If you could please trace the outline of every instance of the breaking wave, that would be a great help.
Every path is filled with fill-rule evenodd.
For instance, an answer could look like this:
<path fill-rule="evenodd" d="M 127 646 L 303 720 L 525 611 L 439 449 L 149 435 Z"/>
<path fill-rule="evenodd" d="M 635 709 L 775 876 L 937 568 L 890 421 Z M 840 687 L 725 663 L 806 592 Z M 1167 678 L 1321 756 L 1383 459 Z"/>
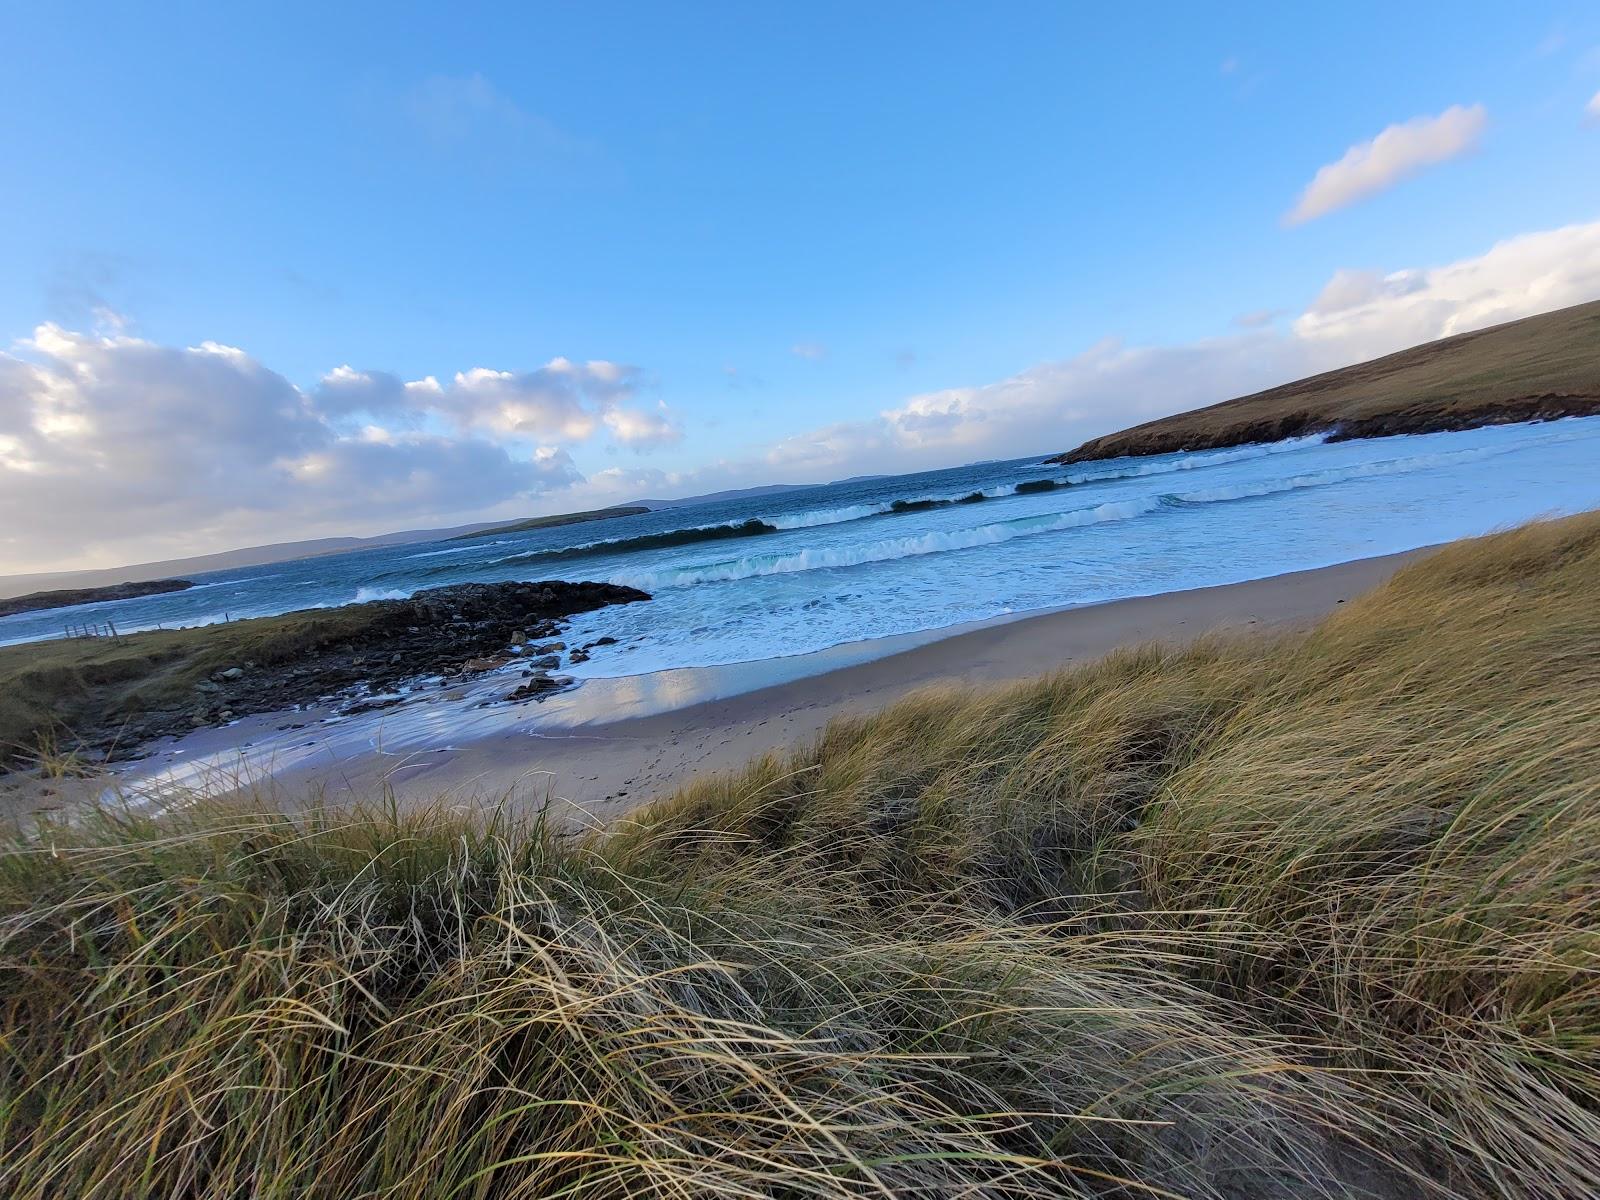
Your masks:
<path fill-rule="evenodd" d="M 615 576 L 612 581 L 651 590 L 762 576 L 850 566 L 939 553 L 995 544 L 1018 538 L 1113 521 L 1133 519 L 1160 508 L 1160 497 L 1148 497 L 1062 513 L 1023 517 L 962 530 L 934 531 L 919 535 L 891 538 L 856 546 L 804 550 L 784 555 L 751 556 L 703 567 Z"/>
<path fill-rule="evenodd" d="M 527 552 L 499 558 L 487 565 L 493 566 L 552 561 L 660 549 L 695 543 L 765 535 L 779 532 L 778 526 L 753 518 L 741 523 L 686 528 L 625 538 L 604 540 L 567 547 Z"/>
<path fill-rule="evenodd" d="M 384 600 L 406 600 L 413 594 L 407 590 L 388 588 L 379 588 L 362 586 L 357 590 L 352 603 L 363 603 Z"/>
<path fill-rule="evenodd" d="M 1325 432 L 1268 443 L 1257 443 L 1228 449 L 1182 452 L 1167 461 L 1146 463 L 1136 467 L 1100 473 L 1082 472 L 1067 475 L 1068 481 L 1072 484 L 1101 482 L 1199 469 L 1299 450 L 1323 444 L 1329 435 Z"/>
<path fill-rule="evenodd" d="M 490 546 L 507 544 L 504 540 L 486 543 L 480 542 L 470 545 L 418 553 L 404 556 L 408 559 L 423 559 L 461 554 L 484 549 Z"/>
<path fill-rule="evenodd" d="M 811 511 L 791 515 L 761 518 L 779 530 L 790 530 L 846 522 L 883 514 L 889 510 L 886 505 L 855 505 L 835 509 Z"/>
<path fill-rule="evenodd" d="M 1344 482 L 1348 480 L 1406 473 L 1479 460 L 1525 449 L 1530 446 L 1569 439 L 1559 435 L 1515 446 L 1499 447 L 1489 446 L 1377 461 L 1327 469 L 1260 481 L 1173 493 L 1168 499 L 1185 504 L 1202 504 L 1262 496 Z"/>
<path fill-rule="evenodd" d="M 752 556 L 691 568 L 615 576 L 612 581 L 651 590 L 829 568 L 837 568 L 949 552 L 1109 522 L 1129 520 L 1177 507 L 1218 503 L 1328 485 L 1359 478 L 1407 473 L 1482 459 L 1528 448 L 1529 442 L 1514 446 L 1476 448 L 1358 464 L 1256 482 L 1150 495 L 1058 513 L 1026 516 L 961 530 L 937 531 L 843 547 L 810 549 L 787 554 Z M 1567 440 L 1558 436 L 1540 442 Z M 1310 439 L 1297 439 L 1304 446 Z"/>
<path fill-rule="evenodd" d="M 829 525 L 888 515 L 897 515 L 960 504 L 973 503 L 1015 494 L 1022 485 L 1004 485 L 943 497 L 898 499 L 890 503 L 847 506 L 835 509 L 809 511 L 796 514 L 763 517 L 763 521 L 782 531 Z"/>

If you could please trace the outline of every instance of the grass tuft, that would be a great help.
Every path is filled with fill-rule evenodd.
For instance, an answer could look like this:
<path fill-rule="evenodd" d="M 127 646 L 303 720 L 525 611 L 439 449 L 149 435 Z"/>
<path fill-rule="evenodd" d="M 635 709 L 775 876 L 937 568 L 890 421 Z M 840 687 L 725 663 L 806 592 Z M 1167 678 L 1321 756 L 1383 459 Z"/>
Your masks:
<path fill-rule="evenodd" d="M 7 1196 L 758 1197 L 856 1196 L 1567 1197 L 1600 1194 L 1600 514 L 1460 543 L 1424 560 L 1306 635 L 1144 648 L 1001 691 L 930 691 L 867 718 L 833 724 L 811 748 L 697 782 L 600 836 L 562 839 L 528 809 L 241 811 L 200 802 L 158 820 L 105 808 L 15 833 L 0 856 L 0 1188 Z"/>

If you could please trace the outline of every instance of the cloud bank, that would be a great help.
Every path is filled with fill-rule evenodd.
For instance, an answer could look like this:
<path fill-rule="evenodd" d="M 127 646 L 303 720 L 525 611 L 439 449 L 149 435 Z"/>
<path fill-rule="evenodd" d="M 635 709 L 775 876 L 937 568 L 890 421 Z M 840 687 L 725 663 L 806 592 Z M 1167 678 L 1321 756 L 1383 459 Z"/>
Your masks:
<path fill-rule="evenodd" d="M 1284 220 L 1287 225 L 1299 225 L 1378 194 L 1429 167 L 1454 159 L 1475 149 L 1487 122 L 1487 111 L 1481 104 L 1468 107 L 1452 106 L 1437 116 L 1421 116 L 1387 127 L 1374 138 L 1350 147 L 1339 160 L 1321 167 Z"/>
<path fill-rule="evenodd" d="M 569 451 L 593 443 L 645 451 L 684 437 L 672 412 L 641 402 L 642 371 L 613 362 L 557 359 L 530 371 L 476 368 L 418 380 L 342 365 L 303 389 L 240 349 L 209 342 L 186 348 L 162 346 L 110 328 L 91 334 L 43 324 L 0 363 L 0 570 L 65 569 L 168 558 L 250 544 L 565 510 L 650 496 L 667 497 L 772 482 L 802 482 L 1059 451 L 1102 433 L 1460 332 L 1600 297 L 1600 221 L 1513 237 L 1472 258 L 1435 267 L 1338 271 L 1299 315 L 1186 344 L 1136 347 L 1110 337 L 1067 359 L 1039 364 L 1000 381 L 915 394 L 866 418 L 789 433 L 742 455 L 670 472 L 636 459 L 582 476 Z"/>
<path fill-rule="evenodd" d="M 667 412 L 637 405 L 638 370 L 607 362 L 572 363 L 561 358 L 527 373 L 474 369 L 443 383 L 339 367 L 305 391 L 240 349 L 209 342 L 190 348 L 166 347 L 117 332 L 81 333 L 45 323 L 0 360 L 0 510 L 9 515 L 0 535 L 0 564 L 15 571 L 165 558 L 245 544 L 398 527 L 413 521 L 452 523 L 504 505 L 529 506 L 582 480 L 566 447 L 597 437 L 642 450 L 682 436 Z"/>

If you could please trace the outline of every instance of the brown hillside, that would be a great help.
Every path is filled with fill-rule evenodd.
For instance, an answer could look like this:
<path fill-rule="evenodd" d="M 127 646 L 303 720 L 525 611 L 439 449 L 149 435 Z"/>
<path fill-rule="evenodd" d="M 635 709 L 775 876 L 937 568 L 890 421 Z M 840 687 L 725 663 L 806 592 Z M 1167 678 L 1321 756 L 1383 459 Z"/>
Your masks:
<path fill-rule="evenodd" d="M 1471 428 L 1481 425 L 1600 413 L 1600 302 L 1593 302 L 1420 345 L 1394 354 L 1144 424 L 1092 440 L 1050 461 L 1068 463 L 1117 457 L 1215 448 L 1333 430 L 1340 439 Z"/>

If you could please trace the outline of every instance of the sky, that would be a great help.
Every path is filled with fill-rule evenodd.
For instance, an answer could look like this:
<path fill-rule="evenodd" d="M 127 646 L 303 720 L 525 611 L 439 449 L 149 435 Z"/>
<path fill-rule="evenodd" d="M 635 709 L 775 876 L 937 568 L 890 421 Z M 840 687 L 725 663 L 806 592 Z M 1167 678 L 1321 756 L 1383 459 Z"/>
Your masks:
<path fill-rule="evenodd" d="M 0 573 L 111 566 L 271 542 L 515 517 L 775 482 L 813 482 L 1057 451 L 1109 430 L 1463 330 L 1600 297 L 1600 10 L 1591 4 L 1232 5 L 1225 17 L 1198 5 L 914 4 L 59 5 L 0 0 L 0 115 Z"/>

